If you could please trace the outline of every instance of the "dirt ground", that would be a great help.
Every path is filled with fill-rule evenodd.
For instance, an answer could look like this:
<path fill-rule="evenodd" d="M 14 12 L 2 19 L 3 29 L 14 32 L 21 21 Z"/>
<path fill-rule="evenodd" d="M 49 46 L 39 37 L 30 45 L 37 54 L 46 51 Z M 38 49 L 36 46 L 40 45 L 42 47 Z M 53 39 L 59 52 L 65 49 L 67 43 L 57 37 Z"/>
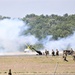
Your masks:
<path fill-rule="evenodd" d="M 20 55 L 21 56 L 18 55 L 16 56 L 0 56 L 0 75 L 8 75 L 9 68 L 10 70 L 11 68 L 12 75 L 75 75 L 75 61 L 72 60 L 74 59 L 70 56 L 67 57 L 68 62 L 64 61 L 62 57 L 63 56 L 52 56 L 54 57 L 50 56 L 46 57 L 47 56 L 40 56 L 36 55 L 38 56 L 34 55 L 36 56 L 30 56 L 32 55 L 28 56 L 22 55 L 24 56 Z"/>

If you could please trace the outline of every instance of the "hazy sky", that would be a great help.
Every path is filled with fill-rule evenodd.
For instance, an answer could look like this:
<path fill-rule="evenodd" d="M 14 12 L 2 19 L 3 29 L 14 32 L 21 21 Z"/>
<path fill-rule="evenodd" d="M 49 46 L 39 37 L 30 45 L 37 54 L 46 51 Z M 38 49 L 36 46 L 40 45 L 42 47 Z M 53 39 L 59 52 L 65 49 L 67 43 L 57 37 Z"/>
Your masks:
<path fill-rule="evenodd" d="M 0 15 L 5 16 L 16 18 L 15 17 L 21 18 L 26 16 L 25 15 L 33 13 L 37 15 L 41 15 L 42 14 L 46 15 L 46 14 L 50 15 L 53 14 L 62 15 L 66 13 L 71 14 L 75 14 L 75 0 L 0 0 Z"/>

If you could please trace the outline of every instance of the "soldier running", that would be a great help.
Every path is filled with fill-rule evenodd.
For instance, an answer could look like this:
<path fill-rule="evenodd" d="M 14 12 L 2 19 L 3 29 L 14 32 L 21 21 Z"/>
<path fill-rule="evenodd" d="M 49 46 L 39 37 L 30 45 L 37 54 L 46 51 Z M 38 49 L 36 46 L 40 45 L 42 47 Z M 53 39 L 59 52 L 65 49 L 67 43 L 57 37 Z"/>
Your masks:
<path fill-rule="evenodd" d="M 67 58 L 67 52 L 65 50 L 63 53 L 64 62 L 65 61 L 69 62 L 68 61 L 66 58 Z"/>

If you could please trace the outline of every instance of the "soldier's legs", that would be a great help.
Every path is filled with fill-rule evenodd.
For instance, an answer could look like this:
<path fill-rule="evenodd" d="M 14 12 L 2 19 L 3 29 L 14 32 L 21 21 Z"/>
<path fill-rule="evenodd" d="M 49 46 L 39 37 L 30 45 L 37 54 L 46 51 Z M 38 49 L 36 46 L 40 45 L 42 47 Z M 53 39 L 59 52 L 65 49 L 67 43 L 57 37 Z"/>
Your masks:
<path fill-rule="evenodd" d="M 66 57 L 64 57 L 65 62 L 66 61 Z"/>
<path fill-rule="evenodd" d="M 65 58 L 67 57 L 64 57 L 64 61 L 68 61 L 67 62 L 69 61 Z"/>

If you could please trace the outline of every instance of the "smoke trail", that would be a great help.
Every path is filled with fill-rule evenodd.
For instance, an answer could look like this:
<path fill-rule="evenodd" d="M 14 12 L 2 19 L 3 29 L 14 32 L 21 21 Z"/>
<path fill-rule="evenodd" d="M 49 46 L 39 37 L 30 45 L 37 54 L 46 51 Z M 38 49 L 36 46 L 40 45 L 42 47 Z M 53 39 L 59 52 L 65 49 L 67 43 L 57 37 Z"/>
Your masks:
<path fill-rule="evenodd" d="M 26 30 L 28 29 L 28 27 L 22 20 L 18 19 L 3 19 L 5 20 L 0 20 L 0 52 L 4 52 L 2 53 L 7 52 L 15 52 L 20 50 L 23 45 L 25 45 L 25 43 L 35 44 L 37 41 L 37 40 L 34 36 L 30 35 L 26 36 L 20 36 L 20 32 L 21 33 L 23 29 Z M 33 41 L 34 40 L 36 41 Z"/>
<path fill-rule="evenodd" d="M 49 40 L 53 37 L 51 36 L 47 36 L 47 37 L 43 42 L 45 43 L 43 43 L 46 49 L 50 50 L 51 51 L 53 49 L 59 49 L 60 51 L 66 49 L 71 49 L 71 48 L 75 49 L 75 31 L 74 34 L 69 36 L 68 37 L 57 40 Z"/>

